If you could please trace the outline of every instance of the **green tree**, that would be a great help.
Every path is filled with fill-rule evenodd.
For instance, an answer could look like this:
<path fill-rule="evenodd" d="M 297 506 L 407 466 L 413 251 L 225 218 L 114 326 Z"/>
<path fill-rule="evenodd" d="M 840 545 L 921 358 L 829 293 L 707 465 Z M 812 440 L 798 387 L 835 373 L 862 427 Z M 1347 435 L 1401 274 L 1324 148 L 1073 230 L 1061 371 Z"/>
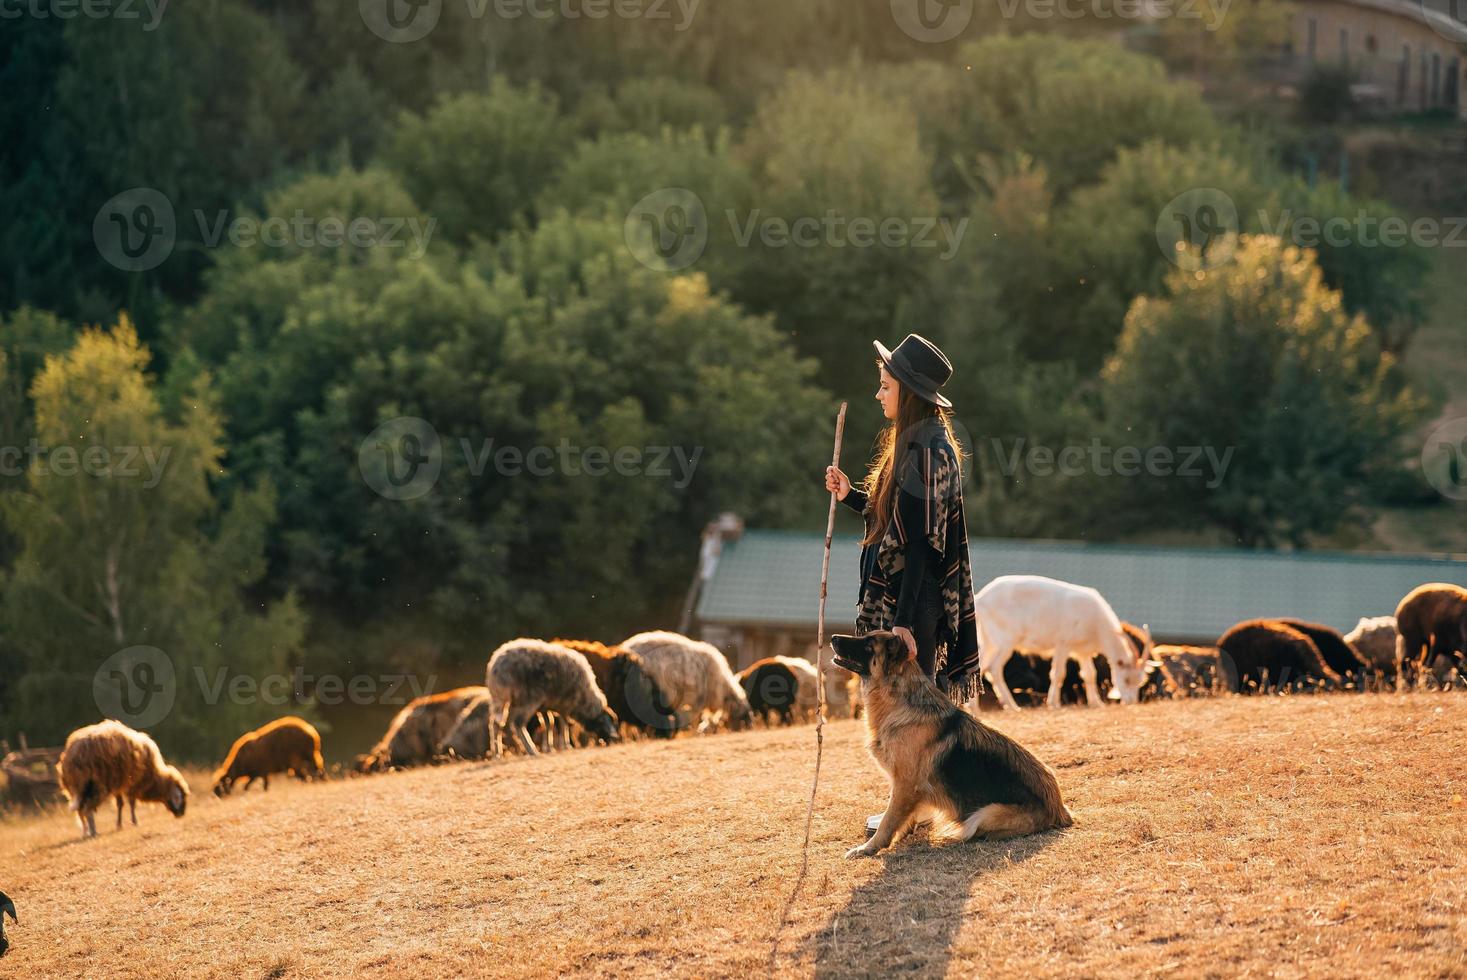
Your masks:
<path fill-rule="evenodd" d="M 1396 466 L 1393 444 L 1418 414 L 1421 402 L 1402 385 L 1395 359 L 1382 351 L 1365 318 L 1347 314 L 1340 294 L 1325 285 L 1313 254 L 1270 236 L 1243 236 L 1232 261 L 1210 270 L 1169 274 L 1166 297 L 1138 297 L 1131 306 L 1116 352 L 1102 372 L 1106 425 L 1135 445 L 1210 447 L 1219 457 L 1232 453 L 1221 482 L 1209 487 L 1210 474 L 1142 477 L 1122 488 L 1116 479 L 1111 499 L 1125 498 L 1152 522 L 1181 524 L 1202 518 L 1227 529 L 1246 546 L 1304 545 L 1309 534 L 1326 533 L 1363 515 L 1372 474 Z"/>
<path fill-rule="evenodd" d="M 66 354 L 49 359 L 32 386 L 37 437 L 46 455 L 30 467 L 27 491 L 0 495 L 6 521 L 22 545 L 0 603 L 6 648 L 23 664 L 8 715 L 37 742 L 58 743 L 70 729 L 97 719 L 94 678 L 111 655 L 136 646 L 154 647 L 170 659 L 176 675 L 175 704 L 151 729 L 171 751 L 194 757 L 275 711 L 269 704 L 217 694 L 218 677 L 282 672 L 299 652 L 305 621 L 292 596 L 263 609 L 244 595 L 264 575 L 263 540 L 274 510 L 269 486 L 238 494 L 222 509 L 210 487 L 220 470 L 222 426 L 204 377 L 177 419 L 164 417 L 145 372 L 148 355 L 125 316 L 112 331 L 86 330 Z"/>
<path fill-rule="evenodd" d="M 438 219 L 444 235 L 456 242 L 467 242 L 472 235 L 490 239 L 509 227 L 516 216 L 525 212 L 537 194 L 552 178 L 570 148 L 573 136 L 572 124 L 560 115 L 556 100 L 535 85 L 520 89 L 497 77 L 485 94 L 470 93 L 443 98 L 424 116 L 406 114 L 400 118 L 383 155 L 388 166 L 396 172 L 411 195 Z"/>

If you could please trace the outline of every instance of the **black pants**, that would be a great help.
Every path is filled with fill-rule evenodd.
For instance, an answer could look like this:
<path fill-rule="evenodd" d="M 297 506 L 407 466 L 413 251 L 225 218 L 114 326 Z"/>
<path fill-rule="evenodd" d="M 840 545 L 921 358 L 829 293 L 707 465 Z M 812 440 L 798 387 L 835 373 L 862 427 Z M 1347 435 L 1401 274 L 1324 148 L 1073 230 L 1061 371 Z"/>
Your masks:
<path fill-rule="evenodd" d="M 929 577 L 923 583 L 918 594 L 916 620 L 912 631 L 917 645 L 917 658 L 919 666 L 928 677 L 934 679 L 938 629 L 944 614 L 940 584 Z"/>

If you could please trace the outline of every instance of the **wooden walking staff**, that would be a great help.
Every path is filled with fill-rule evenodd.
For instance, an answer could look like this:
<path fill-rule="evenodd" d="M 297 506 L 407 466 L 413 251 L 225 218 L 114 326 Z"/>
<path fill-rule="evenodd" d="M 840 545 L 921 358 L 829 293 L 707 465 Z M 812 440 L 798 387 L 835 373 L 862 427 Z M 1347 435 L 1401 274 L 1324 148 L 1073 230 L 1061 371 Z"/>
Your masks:
<path fill-rule="evenodd" d="M 771 949 L 769 961 L 770 972 L 774 971 L 777 959 L 779 939 L 808 871 L 808 857 L 814 804 L 818 786 L 823 750 L 823 729 L 826 719 L 824 668 L 824 614 L 827 595 L 829 564 L 837 502 L 836 492 L 831 491 L 825 539 L 817 624 L 817 755 L 810 797 L 808 802 L 800 870 L 782 913 Z M 847 402 L 842 401 L 837 418 L 832 465 L 838 469 L 847 406 Z"/>

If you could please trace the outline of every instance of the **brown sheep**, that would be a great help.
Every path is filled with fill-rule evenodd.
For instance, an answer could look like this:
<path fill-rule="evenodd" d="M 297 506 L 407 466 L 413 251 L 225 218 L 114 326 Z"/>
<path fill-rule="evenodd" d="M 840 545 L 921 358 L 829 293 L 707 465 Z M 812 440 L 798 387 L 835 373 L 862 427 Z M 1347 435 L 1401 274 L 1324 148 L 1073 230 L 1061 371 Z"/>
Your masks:
<path fill-rule="evenodd" d="M 1398 632 L 1396 660 L 1399 665 L 1398 683 L 1418 678 L 1424 669 L 1441 656 L 1467 674 L 1467 589 L 1448 583 L 1430 583 L 1418 587 L 1406 595 L 1398 605 L 1395 615 Z"/>
<path fill-rule="evenodd" d="M 581 653 L 590 665 L 598 685 L 605 695 L 609 707 L 621 724 L 642 733 L 665 738 L 676 733 L 677 719 L 666 703 L 666 698 L 650 676 L 638 654 L 621 646 L 607 646 L 599 642 L 556 638 L 550 642 Z"/>
<path fill-rule="evenodd" d="M 241 736 L 233 745 L 226 759 L 214 775 L 214 794 L 220 797 L 228 795 L 237 779 L 245 778 L 244 792 L 248 790 L 256 778 L 263 779 L 263 789 L 268 790 L 270 773 L 291 772 L 304 782 L 309 778 L 325 779 L 325 771 L 318 732 L 311 724 L 297 717 L 286 716 Z"/>
<path fill-rule="evenodd" d="M 1342 685 L 1342 679 L 1323 659 L 1314 643 L 1307 635 L 1292 627 L 1271 619 L 1257 619 L 1238 623 L 1223 634 L 1218 641 L 1224 683 L 1233 693 L 1250 693 L 1298 687 L 1308 683 L 1334 690 Z"/>
<path fill-rule="evenodd" d="M 185 814 L 189 787 L 177 769 L 165 763 L 158 747 L 151 737 L 112 719 L 73 731 L 66 741 L 57 769 L 62 792 L 70 802 L 70 809 L 78 814 L 84 838 L 97 836 L 95 812 L 109 796 L 115 797 L 117 805 L 117 828 L 121 830 L 123 802 L 128 802 L 132 823 L 137 826 L 136 801 L 159 802 L 178 818 Z"/>
<path fill-rule="evenodd" d="M 1347 685 L 1357 690 L 1363 689 L 1368 669 L 1367 662 L 1345 639 L 1339 632 L 1325 625 L 1291 618 L 1279 618 L 1277 621 L 1302 632 L 1312 640 L 1327 665 L 1344 679 Z"/>
<path fill-rule="evenodd" d="M 388 770 L 395 767 L 405 767 L 429 762 L 468 704 L 476 698 L 486 696 L 487 688 L 480 686 L 469 686 L 416 698 L 398 712 L 380 741 L 370 752 L 357 758 L 357 770 L 364 773 Z"/>
<path fill-rule="evenodd" d="M 791 666 L 776 658 L 764 658 L 735 675 L 745 692 L 750 709 L 755 716 L 763 718 L 766 724 L 772 724 L 771 714 L 776 715 L 784 725 L 793 725 L 795 712 L 799 704 L 799 678 Z"/>
<path fill-rule="evenodd" d="M 1168 698 L 1179 698 L 1205 696 L 1215 692 L 1221 683 L 1220 652 L 1214 647 L 1171 645 L 1154 646 L 1153 657 L 1158 665 L 1153 677 L 1159 677 Z"/>

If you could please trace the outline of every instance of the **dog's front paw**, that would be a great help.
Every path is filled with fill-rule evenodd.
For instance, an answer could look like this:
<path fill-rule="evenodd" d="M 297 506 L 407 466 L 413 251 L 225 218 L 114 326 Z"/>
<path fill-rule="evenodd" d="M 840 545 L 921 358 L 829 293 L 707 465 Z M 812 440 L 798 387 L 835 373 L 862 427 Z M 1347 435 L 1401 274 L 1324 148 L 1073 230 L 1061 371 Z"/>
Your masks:
<path fill-rule="evenodd" d="M 878 850 L 868 843 L 852 848 L 845 853 L 845 859 L 874 856 Z"/>

